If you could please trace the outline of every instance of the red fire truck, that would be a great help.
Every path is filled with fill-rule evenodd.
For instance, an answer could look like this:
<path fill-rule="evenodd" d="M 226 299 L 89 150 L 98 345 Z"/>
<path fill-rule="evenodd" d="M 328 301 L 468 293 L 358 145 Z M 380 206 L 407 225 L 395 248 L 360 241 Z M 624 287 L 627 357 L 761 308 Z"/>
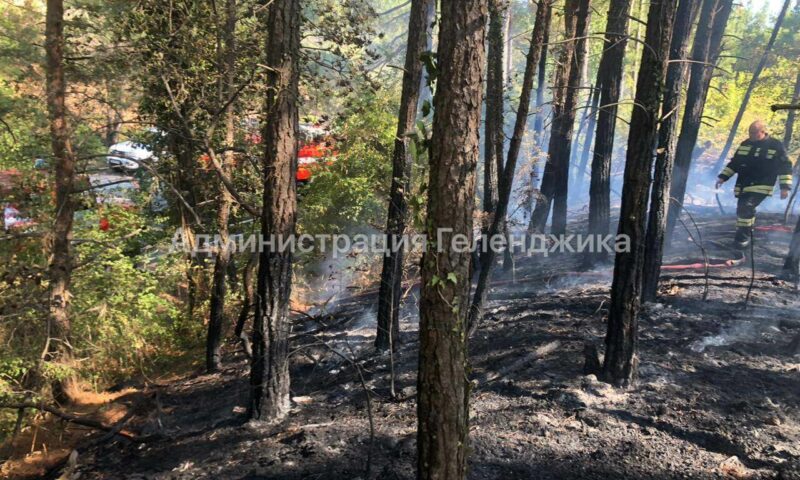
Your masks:
<path fill-rule="evenodd" d="M 307 124 L 300 124 L 300 138 L 301 146 L 298 152 L 298 167 L 296 175 L 296 181 L 299 186 L 308 184 L 312 179 L 314 171 L 322 165 L 329 165 L 335 160 L 336 154 L 332 147 L 332 136 L 330 131 L 320 126 Z M 248 143 L 255 145 L 261 144 L 262 140 L 260 133 L 251 133 L 247 138 Z"/>

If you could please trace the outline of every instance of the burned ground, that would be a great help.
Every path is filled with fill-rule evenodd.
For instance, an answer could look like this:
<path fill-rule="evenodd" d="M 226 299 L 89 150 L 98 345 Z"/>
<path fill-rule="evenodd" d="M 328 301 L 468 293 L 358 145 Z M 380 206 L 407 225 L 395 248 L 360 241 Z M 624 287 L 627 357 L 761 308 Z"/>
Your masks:
<path fill-rule="evenodd" d="M 621 391 L 582 373 L 586 343 L 602 347 L 611 267 L 578 274 L 579 257 L 564 255 L 519 260 L 515 271 L 496 281 L 485 321 L 470 344 L 472 367 L 470 475 L 471 479 L 552 478 L 590 479 L 599 478 L 800 478 L 800 358 L 786 350 L 792 338 L 800 333 L 800 299 L 793 285 L 777 278 L 790 234 L 779 231 L 755 233 L 756 272 L 749 307 L 743 308 L 751 276 L 749 259 L 710 270 L 708 299 L 703 301 L 704 269 L 665 270 L 658 303 L 644 306 L 640 322 L 640 374 L 636 387 Z M 231 346 L 226 368 L 216 375 L 196 375 L 148 389 L 153 406 L 125 428 L 151 438 L 142 444 L 118 438 L 87 447 L 79 444 L 76 464 L 51 474 L 75 478 L 181 478 L 320 479 L 349 478 L 412 479 L 415 473 L 415 431 L 416 325 L 413 294 L 409 297 L 401 347 L 395 356 L 375 357 L 372 351 L 374 295 L 368 292 L 341 302 L 315 317 L 297 316 L 293 345 L 293 413 L 281 425 L 244 424 L 248 384 L 246 358 Z M 742 259 L 727 247 L 733 234 L 732 219 L 706 215 L 699 221 L 708 256 L 716 260 Z M 665 260 L 671 265 L 688 264 L 703 255 L 681 230 Z M 397 399 L 390 399 L 389 373 L 394 359 Z M 778 217 L 762 216 L 759 225 L 777 223 Z M 370 410 L 375 430 L 370 439 Z M 360 376 L 369 390 L 371 409 Z"/>

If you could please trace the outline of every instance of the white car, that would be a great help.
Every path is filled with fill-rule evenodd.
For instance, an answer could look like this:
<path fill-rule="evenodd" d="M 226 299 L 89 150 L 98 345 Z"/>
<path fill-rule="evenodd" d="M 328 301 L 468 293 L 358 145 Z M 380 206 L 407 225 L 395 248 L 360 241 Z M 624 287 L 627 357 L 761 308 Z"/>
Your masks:
<path fill-rule="evenodd" d="M 134 171 L 140 168 L 140 163 L 147 161 L 151 161 L 155 159 L 152 149 L 147 145 L 139 142 L 131 141 L 126 141 L 110 146 L 107 158 L 107 163 L 110 168 L 115 170 L 130 171 Z"/>

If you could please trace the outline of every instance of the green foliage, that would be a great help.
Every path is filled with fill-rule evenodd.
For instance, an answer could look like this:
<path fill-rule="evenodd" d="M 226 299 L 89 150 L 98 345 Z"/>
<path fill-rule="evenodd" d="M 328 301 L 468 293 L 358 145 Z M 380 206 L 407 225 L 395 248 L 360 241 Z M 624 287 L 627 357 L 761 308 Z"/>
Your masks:
<path fill-rule="evenodd" d="M 103 384 L 114 378 L 132 374 L 142 368 L 145 362 L 162 355 L 168 356 L 181 349 L 191 347 L 198 338 L 201 325 L 191 327 L 183 317 L 177 297 L 177 286 L 181 280 L 183 264 L 178 256 L 166 254 L 166 233 L 157 232 L 131 238 L 131 234 L 153 228 L 148 225 L 154 220 L 134 211 L 115 208 L 103 212 L 91 211 L 82 219 L 80 231 L 82 241 L 77 262 L 85 261 L 85 267 L 76 271 L 73 280 L 73 290 L 81 294 L 75 296 L 72 307 L 73 319 L 73 337 L 78 339 L 80 357 L 87 360 L 81 371 Z M 148 235 L 152 240 L 160 234 L 163 238 L 161 246 L 152 247 L 146 243 Z M 111 227 L 107 232 L 97 228 L 101 216 L 109 220 Z"/>
<path fill-rule="evenodd" d="M 184 264 L 179 255 L 167 255 L 171 233 L 158 227 L 163 221 L 143 211 L 107 208 L 81 212 L 76 216 L 75 229 L 76 256 L 71 289 L 72 294 L 71 309 L 72 333 L 70 341 L 76 360 L 70 371 L 43 363 L 41 373 L 44 378 L 61 378 L 72 372 L 98 386 L 105 386 L 116 380 L 150 370 L 155 359 L 164 361 L 198 345 L 202 329 L 202 324 L 189 322 L 181 310 L 180 285 L 184 276 Z M 38 240 L 3 244 L 2 253 L 12 260 L 19 270 L 9 273 L 0 304 L 0 342 L 5 346 L 0 351 L 0 394 L 20 389 L 26 374 L 37 365 L 43 346 L 43 318 L 47 295 L 44 252 Z M 108 220 L 110 227 L 106 232 L 99 228 L 100 218 Z"/>
<path fill-rule="evenodd" d="M 774 24 L 774 18 L 768 18 L 765 12 L 755 12 L 748 8 L 736 8 L 725 33 L 742 38 L 726 42 L 727 49 L 720 63 L 721 70 L 717 71 L 704 113 L 705 121 L 700 133 L 701 140 L 709 140 L 719 145 L 725 141 L 756 67 L 760 60 Z M 800 58 L 800 35 L 797 28 L 800 23 L 800 11 L 789 12 L 775 46 L 759 79 L 744 115 L 737 137 L 737 143 L 746 137 L 746 129 L 753 120 L 762 119 L 767 123 L 769 134 L 782 140 L 788 112 L 773 113 L 770 109 L 771 104 L 790 103 L 798 71 L 798 62 Z M 799 134 L 796 127 L 795 139 Z"/>
<path fill-rule="evenodd" d="M 383 230 L 389 188 L 391 181 L 391 159 L 396 128 L 396 100 L 386 92 L 373 95 L 366 95 L 337 122 L 334 129 L 341 140 L 336 146 L 338 150 L 336 161 L 315 171 L 313 181 L 301 191 L 300 210 L 300 231 L 304 233 L 336 233 L 361 228 L 365 225 Z"/>

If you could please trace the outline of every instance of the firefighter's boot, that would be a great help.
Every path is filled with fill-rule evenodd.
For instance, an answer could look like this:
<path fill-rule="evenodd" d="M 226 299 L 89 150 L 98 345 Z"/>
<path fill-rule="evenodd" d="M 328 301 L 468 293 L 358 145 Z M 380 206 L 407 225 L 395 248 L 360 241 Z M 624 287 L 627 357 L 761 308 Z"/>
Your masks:
<path fill-rule="evenodd" d="M 740 249 L 745 249 L 750 245 L 752 233 L 752 227 L 737 227 L 734 242 L 735 246 Z"/>

